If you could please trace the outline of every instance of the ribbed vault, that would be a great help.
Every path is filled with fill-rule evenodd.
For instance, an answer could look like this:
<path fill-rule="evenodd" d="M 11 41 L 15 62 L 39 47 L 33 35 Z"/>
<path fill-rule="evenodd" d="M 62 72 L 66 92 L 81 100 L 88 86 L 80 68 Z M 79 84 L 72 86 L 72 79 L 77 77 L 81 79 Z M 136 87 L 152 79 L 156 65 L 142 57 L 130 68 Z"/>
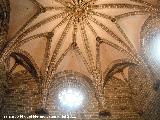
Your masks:
<path fill-rule="evenodd" d="M 40 90 L 41 88 L 42 102 L 41 107 L 46 108 L 46 101 L 50 86 L 54 79 L 53 78 L 55 74 L 65 70 L 75 71 L 83 74 L 87 76 L 91 79 L 91 83 L 96 88 L 95 95 L 99 104 L 99 111 L 104 110 L 105 103 L 104 88 L 109 79 L 118 79 L 124 81 L 128 81 L 128 68 L 135 66 L 142 66 L 145 68 L 146 64 L 141 53 L 141 47 L 140 32 L 142 26 L 148 17 L 159 15 L 159 9 L 156 4 L 157 0 L 82 0 L 24 0 L 26 1 L 18 0 L 10 0 L 10 17 L 9 28 L 7 38 L 0 41 L 3 44 L 0 55 L 0 62 L 7 62 L 8 69 L 8 73 L 12 74 L 15 72 L 26 70 L 30 72 L 37 80 Z M 9 17 L 5 18 L 7 13 L 3 13 L 0 17 L 9 20 Z M 5 22 L 1 19 L 1 26 L 5 26 Z M 9 9 L 9 5 L 2 10 Z M 3 4 L 7 4 L 2 0 Z M 20 65 L 23 67 L 16 67 Z M 121 74 L 120 76 L 116 74 Z"/>

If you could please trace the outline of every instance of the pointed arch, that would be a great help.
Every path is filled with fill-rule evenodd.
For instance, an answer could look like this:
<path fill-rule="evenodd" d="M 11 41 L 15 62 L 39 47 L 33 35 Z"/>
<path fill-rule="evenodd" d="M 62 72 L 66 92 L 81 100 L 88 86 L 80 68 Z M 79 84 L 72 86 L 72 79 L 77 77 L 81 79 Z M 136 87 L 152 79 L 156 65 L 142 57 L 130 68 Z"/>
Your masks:
<path fill-rule="evenodd" d="M 117 73 L 118 73 L 122 71 L 126 68 L 130 66 L 137 65 L 135 62 L 129 59 L 125 58 L 126 59 L 119 59 L 112 62 L 107 68 L 104 73 L 104 75 L 103 88 L 105 86 L 107 82 L 111 77 Z"/>
<path fill-rule="evenodd" d="M 16 50 L 9 55 L 14 58 L 17 63 L 21 65 L 27 70 L 28 70 L 31 75 L 35 78 L 39 78 L 41 75 L 41 73 L 36 63 L 32 57 L 29 53 L 23 50 L 19 49 Z"/>

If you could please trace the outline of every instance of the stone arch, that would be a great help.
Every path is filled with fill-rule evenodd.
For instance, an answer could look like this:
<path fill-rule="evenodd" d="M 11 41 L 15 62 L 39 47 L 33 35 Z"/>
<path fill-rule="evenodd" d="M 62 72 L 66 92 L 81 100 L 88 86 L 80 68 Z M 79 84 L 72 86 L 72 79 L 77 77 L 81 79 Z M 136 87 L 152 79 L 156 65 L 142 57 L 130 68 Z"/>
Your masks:
<path fill-rule="evenodd" d="M 89 100 L 87 97 L 87 101 L 84 101 L 88 103 L 86 103 L 84 108 L 79 110 L 81 111 L 79 112 L 81 112 L 85 109 L 90 109 L 92 105 L 89 105 L 93 103 L 90 101 L 94 101 L 95 107 L 96 105 L 98 106 L 97 100 L 96 100 L 95 96 L 95 92 L 96 90 L 93 83 L 92 84 L 92 80 L 88 77 L 84 75 L 81 73 L 70 70 L 66 70 L 55 74 L 53 78 L 53 82 L 52 80 L 49 90 L 48 99 L 47 97 L 48 104 L 54 104 L 52 105 L 46 105 L 49 106 L 54 106 L 53 109 L 55 106 L 55 111 L 56 109 L 58 112 L 58 108 L 56 106 L 59 106 L 56 104 L 58 104 L 56 99 L 55 97 L 59 92 L 57 91 L 59 91 L 63 88 L 69 85 L 75 87 L 82 89 L 79 87 L 83 86 L 81 87 L 86 90 L 83 91 L 87 92 L 87 95 L 89 95 Z M 51 107 L 46 107 L 50 109 L 48 110 L 50 114 L 54 114 L 52 113 L 54 112 Z M 98 112 L 98 108 L 96 108 L 97 110 Z M 91 111 L 93 109 L 92 107 Z M 86 93 L 85 94 L 86 96 Z M 56 100 L 53 100 L 54 99 Z M 51 103 L 52 102 L 54 103 Z"/>
<path fill-rule="evenodd" d="M 14 51 L 9 55 L 12 57 L 17 60 L 18 60 L 19 64 L 23 66 L 26 70 L 30 72 L 32 76 L 33 77 L 37 79 L 40 77 L 41 77 L 41 73 L 39 68 L 38 67 L 36 63 L 32 57 L 29 53 L 23 50 L 19 49 L 18 49 Z"/>
<path fill-rule="evenodd" d="M 87 76 L 79 72 L 74 71 L 70 70 L 64 70 L 66 71 L 59 72 L 55 74 L 54 74 L 52 83 L 53 82 L 55 82 L 53 81 L 57 79 L 55 78 L 66 75 L 66 76 L 69 75 L 67 76 L 71 75 L 75 75 L 75 76 L 84 78 L 84 79 L 89 85 L 90 83 L 90 87 L 91 86 L 93 91 L 95 91 L 94 85 L 90 77 Z"/>
<path fill-rule="evenodd" d="M 109 111 L 110 109 L 112 114 L 117 114 L 117 118 L 119 116 L 121 120 L 122 115 L 123 117 L 123 112 L 129 110 L 130 110 L 130 112 L 127 117 L 126 115 L 125 118 L 129 119 L 129 117 L 133 116 L 133 114 L 139 119 L 141 118 L 140 113 L 141 115 L 140 111 L 137 110 L 135 102 L 138 102 L 133 98 L 136 97 L 132 95 L 133 93 L 133 89 L 131 85 L 130 84 L 129 80 L 122 81 L 122 80 L 116 77 L 113 76 L 117 73 L 118 73 L 122 72 L 125 68 L 130 67 L 137 67 L 141 66 L 137 64 L 131 60 L 126 58 L 122 59 L 119 59 L 114 61 L 109 65 L 104 73 L 104 81 L 103 85 L 104 91 L 106 98 L 106 99 L 110 104 L 106 103 L 108 107 Z M 116 113 L 116 110 L 120 112 L 118 113 Z M 119 104 L 114 104 L 117 103 Z M 109 105 L 111 104 L 111 106 Z M 120 113 L 122 114 L 119 114 Z"/>
<path fill-rule="evenodd" d="M 52 87 L 55 85 L 53 84 L 57 82 L 61 82 L 63 81 L 58 81 L 59 78 L 65 78 L 66 80 L 70 78 L 71 78 L 76 79 L 76 81 L 80 80 L 79 81 L 79 82 L 83 82 L 83 81 L 87 84 L 86 87 L 88 85 L 90 88 L 93 94 L 95 94 L 96 89 L 91 79 L 87 76 L 81 73 L 70 70 L 67 70 L 57 73 L 53 76 L 53 80 L 50 84 L 49 90 L 53 88 Z M 80 78 L 82 79 L 77 79 L 75 78 Z"/>
<path fill-rule="evenodd" d="M 127 67 L 135 65 L 137 65 L 135 62 L 129 59 L 125 58 L 126 59 L 119 59 L 112 62 L 107 68 L 104 73 L 104 76 L 103 87 L 105 87 L 106 82 L 115 74 L 119 72 L 120 72 Z"/>

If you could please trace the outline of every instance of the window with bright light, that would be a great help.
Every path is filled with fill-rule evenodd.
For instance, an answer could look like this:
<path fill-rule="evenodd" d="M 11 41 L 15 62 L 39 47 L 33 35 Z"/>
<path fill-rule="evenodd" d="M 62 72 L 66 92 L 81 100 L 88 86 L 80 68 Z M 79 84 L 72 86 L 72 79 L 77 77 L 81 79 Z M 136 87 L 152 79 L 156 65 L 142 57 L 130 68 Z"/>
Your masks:
<path fill-rule="evenodd" d="M 152 42 L 152 46 L 151 44 L 152 47 L 152 51 L 151 49 L 152 55 L 157 59 L 155 60 L 160 60 L 160 33 L 159 33 L 154 36 L 154 40 Z"/>
<path fill-rule="evenodd" d="M 84 99 L 84 97 L 82 91 L 77 89 L 78 88 L 66 88 L 68 89 L 63 89 L 60 93 L 59 91 L 58 97 L 61 107 L 65 108 L 65 110 L 75 110 L 81 107 L 83 103 Z"/>

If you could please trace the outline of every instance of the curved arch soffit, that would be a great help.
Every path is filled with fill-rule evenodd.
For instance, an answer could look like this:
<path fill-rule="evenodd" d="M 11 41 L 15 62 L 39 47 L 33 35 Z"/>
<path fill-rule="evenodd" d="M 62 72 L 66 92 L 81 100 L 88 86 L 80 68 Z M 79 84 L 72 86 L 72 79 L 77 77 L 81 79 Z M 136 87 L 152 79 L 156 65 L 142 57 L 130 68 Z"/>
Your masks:
<path fill-rule="evenodd" d="M 84 78 L 82 79 L 89 84 L 89 86 L 93 92 L 94 93 L 96 93 L 96 89 L 94 85 L 92 80 L 90 80 L 92 79 L 87 76 L 81 73 L 75 71 L 69 70 L 65 70 L 61 72 L 59 72 L 55 74 L 54 75 L 52 79 L 54 80 L 52 81 L 51 81 L 49 90 L 50 89 L 51 89 L 53 83 L 57 81 L 55 80 L 59 80 L 56 78 L 60 77 L 65 76 L 65 77 L 70 74 L 72 74 L 74 78 L 75 75 L 75 79 L 76 77 L 76 76 L 80 78 Z"/>
<path fill-rule="evenodd" d="M 137 64 L 133 62 L 133 61 L 126 58 L 127 59 L 119 59 L 112 62 L 107 68 L 104 73 L 104 79 L 103 86 L 104 88 L 108 80 L 110 80 L 110 78 L 113 78 L 111 77 L 117 73 L 121 72 L 122 71 L 126 68 L 130 66 L 134 66 L 137 65 Z"/>
<path fill-rule="evenodd" d="M 22 65 L 25 69 L 29 71 L 29 72 L 33 77 L 38 78 L 41 76 L 41 73 L 37 65 L 31 55 L 27 52 L 23 50 L 19 49 L 18 49 L 14 51 L 9 55 L 12 57 L 16 60 L 17 63 L 18 61 L 18 64 Z"/>

